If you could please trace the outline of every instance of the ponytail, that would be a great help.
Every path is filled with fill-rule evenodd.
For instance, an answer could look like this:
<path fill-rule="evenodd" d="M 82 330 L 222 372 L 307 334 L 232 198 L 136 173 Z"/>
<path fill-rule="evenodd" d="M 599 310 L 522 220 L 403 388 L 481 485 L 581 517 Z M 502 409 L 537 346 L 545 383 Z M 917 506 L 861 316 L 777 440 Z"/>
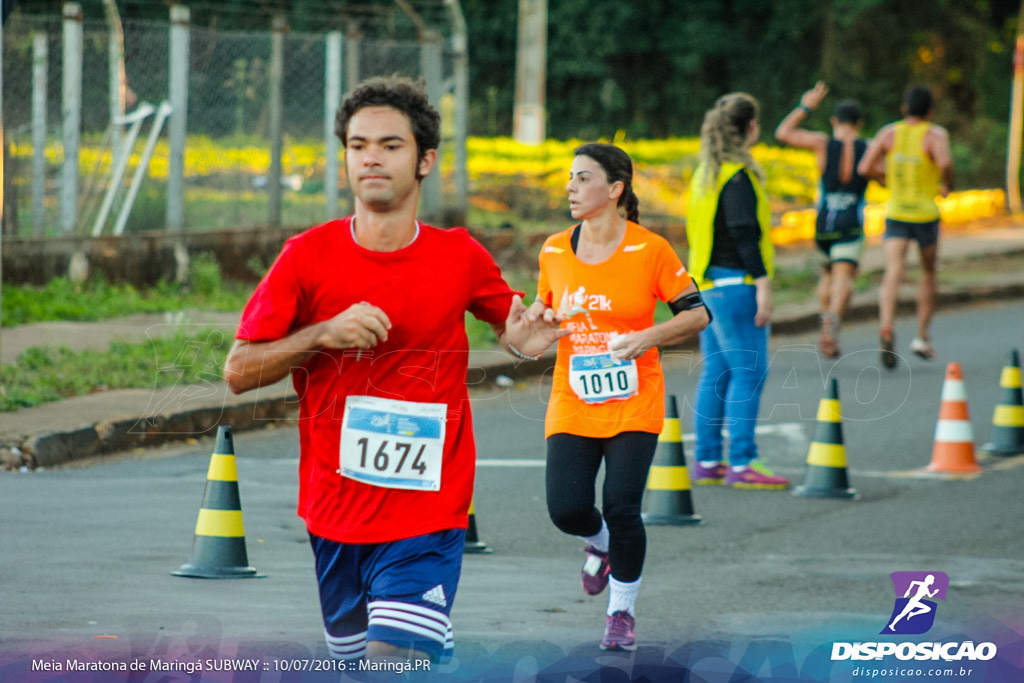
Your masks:
<path fill-rule="evenodd" d="M 627 220 L 635 223 L 639 223 L 639 200 L 632 188 L 632 182 L 626 185 L 622 195 L 619 201 L 619 205 L 624 207 L 626 211 L 626 216 Z"/>

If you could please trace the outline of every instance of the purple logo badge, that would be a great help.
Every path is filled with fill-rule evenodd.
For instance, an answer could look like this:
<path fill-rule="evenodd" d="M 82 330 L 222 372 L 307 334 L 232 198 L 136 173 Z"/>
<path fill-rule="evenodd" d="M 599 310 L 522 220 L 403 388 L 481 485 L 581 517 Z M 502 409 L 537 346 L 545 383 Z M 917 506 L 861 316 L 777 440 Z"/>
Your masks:
<path fill-rule="evenodd" d="M 895 602 L 891 617 L 881 634 L 923 634 L 931 628 L 934 622 L 937 605 L 934 600 L 945 600 L 949 582 L 948 574 L 938 571 L 917 572 L 911 571 L 902 571 L 890 573 L 895 593 Z"/>

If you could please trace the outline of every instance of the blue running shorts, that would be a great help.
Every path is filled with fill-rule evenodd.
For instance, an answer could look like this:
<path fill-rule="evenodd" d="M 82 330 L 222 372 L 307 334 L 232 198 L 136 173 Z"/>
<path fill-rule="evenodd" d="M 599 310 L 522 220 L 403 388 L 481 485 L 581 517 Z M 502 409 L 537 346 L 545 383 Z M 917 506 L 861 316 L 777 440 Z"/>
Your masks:
<path fill-rule="evenodd" d="M 424 652 L 435 662 L 444 662 L 451 658 L 454 641 L 449 618 L 460 575 L 466 530 L 452 529 L 386 543 L 372 544 L 343 544 L 309 534 L 314 555 L 327 645 L 330 654 L 337 659 L 358 659 L 364 655 L 367 641 L 379 641 Z"/>

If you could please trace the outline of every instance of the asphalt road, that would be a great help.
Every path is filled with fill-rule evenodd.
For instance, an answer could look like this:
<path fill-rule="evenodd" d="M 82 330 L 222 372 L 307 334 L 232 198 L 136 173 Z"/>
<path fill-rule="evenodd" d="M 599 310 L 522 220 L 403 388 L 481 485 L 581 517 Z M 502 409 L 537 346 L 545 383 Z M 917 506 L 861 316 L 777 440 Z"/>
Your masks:
<path fill-rule="evenodd" d="M 879 368 L 873 325 L 850 325 L 843 333 L 844 356 L 838 363 L 817 357 L 811 336 L 776 339 L 757 437 L 766 463 L 800 484 L 827 379 L 838 379 L 849 484 L 860 494 L 856 500 L 802 499 L 787 492 L 743 491 L 694 486 L 691 499 L 702 526 L 649 526 L 649 549 L 638 609 L 639 652 L 626 656 L 598 652 L 606 597 L 586 597 L 579 589 L 580 542 L 556 531 L 547 519 L 543 490 L 544 379 L 473 394 L 479 463 L 474 510 L 480 538 L 493 553 L 467 556 L 455 611 L 456 661 L 433 669 L 432 676 L 447 680 L 593 680 L 638 680 L 744 680 L 857 680 L 857 666 L 893 669 L 877 680 L 1024 680 L 1024 458 L 995 458 L 976 453 L 984 472 L 968 477 L 928 473 L 947 362 L 961 363 L 976 445 L 988 440 L 994 407 L 1003 400 L 998 381 L 1010 349 L 1024 349 L 1024 321 L 1018 302 L 945 312 L 936 319 L 934 335 L 941 359 L 931 363 L 906 355 L 894 372 Z M 291 670 L 318 667 L 325 658 L 311 555 L 302 524 L 294 515 L 298 434 L 292 425 L 234 435 L 249 560 L 266 578 L 220 581 L 177 578 L 169 574 L 188 559 L 213 440 L 56 470 L 0 475 L 0 681 L 19 680 L 333 680 L 338 674 Z M 993 642 L 999 649 L 994 660 L 910 663 L 896 660 L 830 661 L 833 642 L 879 641 L 896 596 L 889 574 L 898 571 L 945 572 L 950 588 L 927 635 L 903 636 L 905 640 Z M 692 451 L 690 408 L 700 358 L 677 353 L 665 360 L 668 390 L 678 398 L 687 455 Z M 77 662 L 138 665 L 135 671 L 67 672 Z M 896 332 L 902 350 L 913 335 L 913 321 L 901 320 Z M 241 672 L 247 658 L 256 663 L 255 671 Z M 42 671 L 56 661 L 64 671 Z"/>

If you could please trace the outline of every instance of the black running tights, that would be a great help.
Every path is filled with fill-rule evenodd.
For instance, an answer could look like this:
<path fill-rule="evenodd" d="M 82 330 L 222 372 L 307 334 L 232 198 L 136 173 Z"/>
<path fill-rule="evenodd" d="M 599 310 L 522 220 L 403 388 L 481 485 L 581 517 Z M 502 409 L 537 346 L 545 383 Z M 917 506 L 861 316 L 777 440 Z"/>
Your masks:
<path fill-rule="evenodd" d="M 605 466 L 605 476 L 602 491 L 603 516 L 609 528 L 609 559 L 612 577 L 627 584 L 641 577 L 646 549 L 646 533 L 641 517 L 641 506 L 649 469 L 657 447 L 658 434 L 643 432 L 624 432 L 608 438 L 594 438 L 562 433 L 552 434 L 547 441 L 546 493 L 549 516 L 557 528 L 568 534 L 587 537 L 600 532 L 602 515 L 595 506 L 597 474 L 603 459 Z"/>

